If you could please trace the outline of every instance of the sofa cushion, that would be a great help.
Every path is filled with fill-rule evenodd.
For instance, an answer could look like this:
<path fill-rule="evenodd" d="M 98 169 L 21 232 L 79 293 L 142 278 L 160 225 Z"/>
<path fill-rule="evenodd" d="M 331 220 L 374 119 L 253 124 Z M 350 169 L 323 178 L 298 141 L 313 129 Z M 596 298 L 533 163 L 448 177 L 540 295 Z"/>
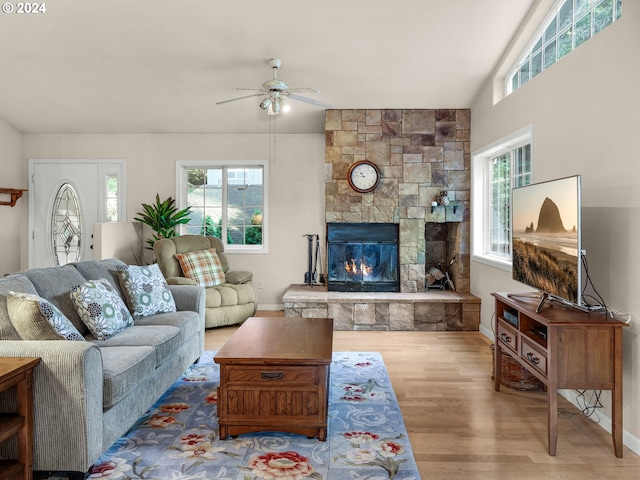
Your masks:
<path fill-rule="evenodd" d="M 118 271 L 120 283 L 125 293 L 126 299 L 134 319 L 141 318 L 158 313 L 175 312 L 176 308 L 175 302 L 172 294 L 157 264 L 145 266 L 119 266 Z"/>
<path fill-rule="evenodd" d="M 110 259 L 85 261 L 74 263 L 72 264 L 84 278 L 86 280 L 102 278 L 107 279 L 118 293 L 121 298 L 125 298 L 125 294 L 121 287 L 119 280 L 118 269 L 120 267 L 126 266 L 127 264 L 115 258 L 108 258 Z"/>
<path fill-rule="evenodd" d="M 205 304 L 206 308 L 219 308 L 222 304 L 222 296 L 219 288 L 207 288 L 205 291 Z"/>
<path fill-rule="evenodd" d="M 256 292 L 251 284 L 242 284 L 240 285 L 228 285 L 229 287 L 234 289 L 238 297 L 237 302 L 239 305 L 249 303 L 256 302 Z"/>
<path fill-rule="evenodd" d="M 250 284 L 238 285 L 234 285 L 230 283 L 226 283 L 223 285 L 218 285 L 217 287 L 207 288 L 206 295 L 206 307 L 208 308 L 227 307 L 235 305 L 242 305 L 246 303 L 255 303 L 256 299 L 255 292 Z"/>
<path fill-rule="evenodd" d="M 223 284 L 225 281 L 224 271 L 218 256 L 214 248 L 209 249 L 184 253 L 177 253 L 176 256 L 179 262 L 183 275 L 196 281 L 201 286 L 206 287 L 210 287 Z"/>
<path fill-rule="evenodd" d="M 59 309 L 49 302 L 36 295 L 10 291 L 7 300 L 7 308 L 12 323 L 23 340 L 65 340 L 84 341 L 84 337 L 80 334 L 70 321 Z"/>
<path fill-rule="evenodd" d="M 215 288 L 220 292 L 221 298 L 221 306 L 232 306 L 238 304 L 238 295 L 233 285 L 226 284 Z"/>
<path fill-rule="evenodd" d="M 135 325 L 120 332 L 104 340 L 89 340 L 100 347 L 117 347 L 150 346 L 155 349 L 155 367 L 159 366 L 172 356 L 175 351 L 179 349 L 182 344 L 182 338 L 180 329 L 174 326 L 166 325 L 141 326 Z"/>
<path fill-rule="evenodd" d="M 22 340 L 19 334 L 15 329 L 10 318 L 7 307 L 7 299 L 9 291 L 17 291 L 34 294 L 38 294 L 34 286 L 28 278 L 23 274 L 15 274 L 4 277 L 0 277 L 0 340 Z"/>
<path fill-rule="evenodd" d="M 128 327 L 133 326 L 133 319 L 126 306 L 108 280 L 104 279 L 85 281 L 72 289 L 70 295 L 80 317 L 93 335 L 99 340 L 104 340 Z"/>
<path fill-rule="evenodd" d="M 169 325 L 178 328 L 180 332 L 180 344 L 184 344 L 187 340 L 196 335 L 198 335 L 202 328 L 202 323 L 198 312 L 183 310 L 185 311 L 158 314 L 142 318 L 135 321 L 136 326 L 148 326 Z"/>
<path fill-rule="evenodd" d="M 29 270 L 24 273 L 34 285 L 39 296 L 46 299 L 56 306 L 74 325 L 83 336 L 89 332 L 88 328 L 80 318 L 69 294 L 72 288 L 88 280 L 72 265 L 68 264 L 63 266 L 57 267 L 42 268 Z"/>
<path fill-rule="evenodd" d="M 155 349 L 151 346 L 114 346 L 101 348 L 103 368 L 103 409 L 108 409 L 115 405 L 135 389 L 142 380 L 155 372 Z"/>

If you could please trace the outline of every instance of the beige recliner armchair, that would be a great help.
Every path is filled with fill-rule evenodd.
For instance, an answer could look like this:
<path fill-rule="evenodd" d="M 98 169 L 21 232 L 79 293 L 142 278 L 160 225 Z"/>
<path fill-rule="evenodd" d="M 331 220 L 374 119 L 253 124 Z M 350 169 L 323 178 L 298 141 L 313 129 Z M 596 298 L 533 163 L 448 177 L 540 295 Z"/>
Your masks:
<path fill-rule="evenodd" d="M 195 280 L 186 277 L 176 256 L 178 254 L 203 251 L 214 248 L 224 272 L 224 283 L 214 286 L 206 287 L 205 328 L 209 328 L 240 323 L 256 313 L 257 305 L 257 294 L 252 282 L 253 273 L 245 271 L 234 271 L 229 269 L 228 260 L 224 252 L 224 246 L 218 238 L 198 235 L 184 235 L 156 241 L 154 245 L 156 260 L 169 285 L 184 284 L 198 284 Z"/>

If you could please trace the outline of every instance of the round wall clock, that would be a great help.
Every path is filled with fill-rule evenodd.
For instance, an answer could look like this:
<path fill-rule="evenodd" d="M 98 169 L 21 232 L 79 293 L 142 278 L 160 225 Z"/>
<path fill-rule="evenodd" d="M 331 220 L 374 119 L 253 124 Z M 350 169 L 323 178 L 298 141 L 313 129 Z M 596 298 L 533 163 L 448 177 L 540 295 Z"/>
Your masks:
<path fill-rule="evenodd" d="M 360 193 L 367 193 L 373 191 L 379 184 L 381 175 L 379 167 L 375 164 L 367 160 L 363 160 L 355 163 L 349 168 L 348 175 L 348 181 L 350 186 L 356 191 Z"/>

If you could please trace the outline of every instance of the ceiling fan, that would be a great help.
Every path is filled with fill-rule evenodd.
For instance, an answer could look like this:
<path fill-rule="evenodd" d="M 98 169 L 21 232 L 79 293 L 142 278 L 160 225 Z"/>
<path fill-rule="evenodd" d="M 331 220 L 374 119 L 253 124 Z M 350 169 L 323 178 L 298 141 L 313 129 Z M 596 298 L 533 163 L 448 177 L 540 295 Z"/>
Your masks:
<path fill-rule="evenodd" d="M 259 96 L 266 96 L 259 105 L 262 110 L 267 110 L 269 115 L 275 115 L 280 113 L 284 108 L 284 98 L 303 102 L 317 106 L 331 109 L 331 105 L 306 97 L 296 94 L 299 92 L 308 92 L 319 93 L 319 90 L 315 88 L 289 88 L 287 84 L 277 78 L 277 72 L 283 62 L 279 59 L 273 58 L 269 60 L 269 64 L 273 70 L 273 79 L 264 82 L 261 89 L 243 88 L 236 88 L 236 90 L 245 90 L 259 92 L 248 95 L 221 101 L 216 103 L 218 105 L 247 98 Z"/>

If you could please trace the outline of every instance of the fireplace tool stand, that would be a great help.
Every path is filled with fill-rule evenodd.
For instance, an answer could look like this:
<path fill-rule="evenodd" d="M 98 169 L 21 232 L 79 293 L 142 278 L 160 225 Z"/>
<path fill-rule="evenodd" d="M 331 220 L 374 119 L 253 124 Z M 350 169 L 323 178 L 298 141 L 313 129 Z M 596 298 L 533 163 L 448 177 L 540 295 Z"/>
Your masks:
<path fill-rule="evenodd" d="M 307 237 L 308 243 L 308 268 L 304 278 L 305 284 L 312 286 L 316 286 L 323 285 L 325 280 L 322 272 L 318 275 L 318 261 L 320 254 L 320 248 L 319 235 L 315 234 L 306 234 L 302 236 Z M 314 238 L 315 240 L 315 255 L 314 252 Z"/>

